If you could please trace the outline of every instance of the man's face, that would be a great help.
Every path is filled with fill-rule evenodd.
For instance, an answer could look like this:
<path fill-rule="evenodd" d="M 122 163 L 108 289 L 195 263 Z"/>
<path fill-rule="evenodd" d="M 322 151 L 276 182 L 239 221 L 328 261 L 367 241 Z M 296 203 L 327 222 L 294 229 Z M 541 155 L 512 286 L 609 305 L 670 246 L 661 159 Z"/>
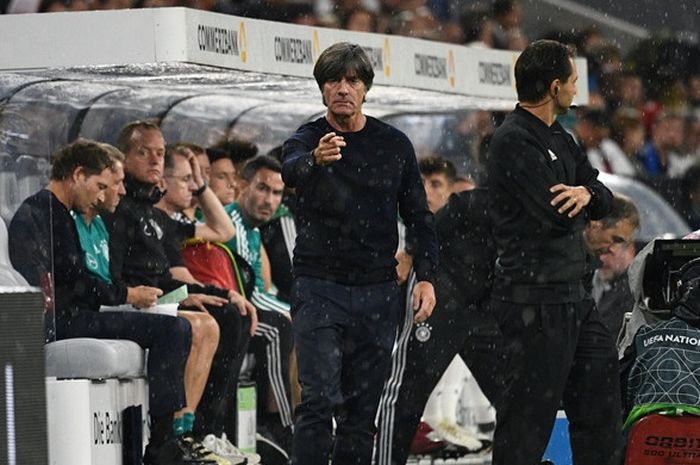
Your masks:
<path fill-rule="evenodd" d="M 603 279 L 611 280 L 621 275 L 626 271 L 633 261 L 635 256 L 635 247 L 633 243 L 629 244 L 615 244 L 611 246 L 607 252 L 600 255 L 599 257 L 602 263 L 602 265 L 600 269 Z"/>
<path fill-rule="evenodd" d="M 229 158 L 222 158 L 211 164 L 209 186 L 219 199 L 223 205 L 227 205 L 235 201 L 237 196 L 237 190 L 238 179 L 237 172 L 233 163 Z"/>
<path fill-rule="evenodd" d="M 336 118 L 345 119 L 355 117 L 362 113 L 362 107 L 367 91 L 364 82 L 355 75 L 349 75 L 338 80 L 328 81 L 323 84 L 322 93 L 329 112 Z"/>
<path fill-rule="evenodd" d="M 571 65 L 572 73 L 565 82 L 560 82 L 558 91 L 553 100 L 556 102 L 556 110 L 557 114 L 565 114 L 569 109 L 572 104 L 577 92 L 576 84 L 578 79 L 578 75 L 576 65 L 573 59 L 569 59 Z"/>
<path fill-rule="evenodd" d="M 197 188 L 194 182 L 191 166 L 186 157 L 178 154 L 173 154 L 173 168 L 164 176 L 166 192 L 163 199 L 176 211 L 181 211 L 190 207 L 193 195 L 192 194 Z"/>
<path fill-rule="evenodd" d="M 281 202 L 284 186 L 280 173 L 265 168 L 261 168 L 253 177 L 249 182 L 244 182 L 239 199 L 239 203 L 247 219 L 253 223 L 260 224 L 270 219 L 279 206 Z"/>
<path fill-rule="evenodd" d="M 72 177 L 74 182 L 71 209 L 83 214 L 93 209 L 97 208 L 98 205 L 105 200 L 105 191 L 110 185 L 112 180 L 110 168 L 106 168 L 97 175 L 87 175 L 82 167 L 79 167 L 74 170 Z"/>
<path fill-rule="evenodd" d="M 600 255 L 609 251 L 610 247 L 616 244 L 622 245 L 631 243 L 634 238 L 635 228 L 629 220 L 621 220 L 613 226 L 605 229 L 600 221 L 590 221 L 585 228 L 584 235 L 588 250 L 590 254 Z"/>
<path fill-rule="evenodd" d="M 104 192 L 104 200 L 100 203 L 98 207 L 109 212 L 114 212 L 116 209 L 121 199 L 126 193 L 123 181 L 124 181 L 124 170 L 121 162 L 115 162 L 115 169 L 110 171 L 111 179 L 108 187 Z"/>
<path fill-rule="evenodd" d="M 428 206 L 432 213 L 436 212 L 446 204 L 452 191 L 452 186 L 447 179 L 446 175 L 442 173 L 436 173 L 428 175 L 421 175 L 427 198 Z"/>
<path fill-rule="evenodd" d="M 155 129 L 139 129 L 133 132 L 130 149 L 126 152 L 125 171 L 136 179 L 144 183 L 156 185 L 162 179 L 164 167 L 165 143 L 164 139 L 160 131 Z"/>
<path fill-rule="evenodd" d="M 685 136 L 685 128 L 682 118 L 670 117 L 656 124 L 653 129 L 653 137 L 656 144 L 664 150 L 679 150 L 683 144 Z"/>

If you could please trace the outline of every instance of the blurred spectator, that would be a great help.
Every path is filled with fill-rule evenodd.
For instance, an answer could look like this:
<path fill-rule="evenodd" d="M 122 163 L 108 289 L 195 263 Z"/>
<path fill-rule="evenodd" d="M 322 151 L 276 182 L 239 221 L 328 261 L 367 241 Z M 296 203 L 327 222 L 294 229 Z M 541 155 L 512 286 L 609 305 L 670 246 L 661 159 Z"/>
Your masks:
<path fill-rule="evenodd" d="M 138 1 L 136 6 L 142 8 L 154 8 L 173 7 L 184 6 L 184 0 L 143 0 L 139 2 Z"/>
<path fill-rule="evenodd" d="M 237 12 L 233 7 L 230 1 L 224 0 L 185 0 L 186 6 L 190 8 L 203 10 L 220 13 L 229 14 L 236 14 Z"/>
<path fill-rule="evenodd" d="M 343 23 L 343 19 L 347 17 L 350 12 L 358 8 L 363 8 L 375 14 L 379 12 L 379 4 L 378 0 L 314 0 L 313 5 L 314 11 L 318 19 L 324 24 L 339 26 Z"/>
<path fill-rule="evenodd" d="M 577 33 L 573 39 L 579 55 L 588 56 L 592 50 L 604 44 L 605 42 L 603 35 L 598 28 L 594 26 L 590 26 Z"/>
<path fill-rule="evenodd" d="M 696 160 L 700 160 L 700 114 L 697 115 L 688 119 L 686 125 L 685 152 Z"/>
<path fill-rule="evenodd" d="M 317 26 L 320 24 L 315 14 L 312 6 L 308 4 L 298 3 L 290 3 L 286 8 L 287 17 L 286 21 L 295 24 L 307 26 Z"/>
<path fill-rule="evenodd" d="M 683 148 L 684 134 L 684 122 L 681 116 L 668 113 L 664 113 L 657 116 L 656 121 L 652 124 L 651 138 L 643 147 L 638 156 L 646 175 L 651 178 L 664 176 L 671 178 L 680 177 L 693 161 L 691 157 L 683 156 L 678 152 Z"/>
<path fill-rule="evenodd" d="M 90 9 L 88 0 L 42 0 L 39 5 L 37 12 L 41 13 L 48 12 L 82 11 Z"/>
<path fill-rule="evenodd" d="M 465 45 L 474 47 L 489 48 L 494 48 L 494 23 L 487 11 L 483 10 L 468 10 L 463 12 L 460 18 L 463 34 L 463 38 Z"/>
<path fill-rule="evenodd" d="M 601 110 L 583 110 L 578 113 L 578 117 L 574 127 L 577 140 L 584 151 L 593 167 L 603 172 L 627 176 L 634 176 L 636 171 L 633 165 L 616 142 L 609 138 L 609 120 Z"/>
<path fill-rule="evenodd" d="M 361 6 L 359 6 L 346 13 L 344 17 L 341 20 L 341 27 L 346 30 L 365 32 L 377 32 L 377 23 L 376 16 L 372 12 Z"/>
<path fill-rule="evenodd" d="M 619 99 L 619 106 L 624 107 L 630 107 L 640 110 L 644 107 L 645 95 L 642 78 L 633 72 L 629 71 L 623 71 L 620 75 L 618 83 L 618 89 L 616 94 Z"/>
<path fill-rule="evenodd" d="M 507 46 L 508 50 L 521 51 L 525 49 L 529 43 L 528 39 L 524 33 L 520 28 L 514 28 L 506 32 Z"/>
<path fill-rule="evenodd" d="M 683 178 L 683 191 L 684 196 L 682 201 L 681 208 L 682 213 L 687 222 L 690 229 L 695 230 L 700 229 L 700 164 L 696 163 L 687 170 Z"/>
<path fill-rule="evenodd" d="M 98 8 L 102 10 L 128 9 L 132 7 L 132 0 L 100 0 L 96 3 L 98 3 Z"/>
<path fill-rule="evenodd" d="M 496 24 L 494 31 L 494 38 L 495 48 L 504 49 L 509 49 L 509 43 L 508 34 L 515 35 L 520 28 L 522 17 L 522 7 L 519 0 L 495 0 L 492 7 L 492 14 Z"/>
<path fill-rule="evenodd" d="M 688 78 L 687 83 L 687 90 L 688 102 L 693 115 L 696 119 L 700 119 L 700 74 L 693 74 Z"/>
<path fill-rule="evenodd" d="M 442 30 L 440 24 L 429 9 L 423 6 L 413 10 L 405 10 L 395 17 L 391 25 L 391 29 L 395 34 L 406 36 L 430 40 L 442 40 Z"/>
<path fill-rule="evenodd" d="M 619 147 L 630 162 L 635 168 L 635 175 L 639 176 L 644 171 L 637 157 L 638 154 L 645 142 L 646 132 L 641 117 L 641 112 L 631 108 L 620 108 L 613 116 L 611 131 L 611 138 Z"/>

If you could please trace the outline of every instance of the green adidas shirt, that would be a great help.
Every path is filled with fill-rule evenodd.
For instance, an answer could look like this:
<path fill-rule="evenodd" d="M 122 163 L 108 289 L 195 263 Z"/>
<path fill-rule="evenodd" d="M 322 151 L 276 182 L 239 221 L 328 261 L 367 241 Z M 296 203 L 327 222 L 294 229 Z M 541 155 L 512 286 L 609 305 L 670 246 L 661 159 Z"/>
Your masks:
<path fill-rule="evenodd" d="M 109 255 L 109 234 L 103 221 L 99 215 L 95 217 L 89 225 L 85 223 L 84 216 L 71 211 L 73 217 L 78 231 L 80 243 L 84 253 L 85 264 L 88 271 L 108 283 L 112 284 L 111 277 Z"/>
<path fill-rule="evenodd" d="M 250 227 L 245 220 L 239 205 L 235 202 L 224 207 L 236 229 L 236 233 L 232 239 L 226 243 L 229 248 L 237 253 L 247 261 L 253 269 L 255 274 L 256 287 L 260 292 L 264 292 L 264 283 L 262 277 L 262 271 L 261 250 L 262 242 L 260 230 L 256 227 Z"/>

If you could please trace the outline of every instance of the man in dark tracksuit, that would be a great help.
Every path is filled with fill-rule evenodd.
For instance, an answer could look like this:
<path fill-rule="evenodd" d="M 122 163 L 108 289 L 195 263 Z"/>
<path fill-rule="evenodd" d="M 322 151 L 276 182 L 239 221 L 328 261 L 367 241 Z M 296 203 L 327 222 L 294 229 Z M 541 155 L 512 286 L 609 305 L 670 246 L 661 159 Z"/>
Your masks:
<path fill-rule="evenodd" d="M 104 217 L 110 235 L 110 264 L 113 280 L 130 284 L 150 284 L 169 292 L 185 284 L 172 276 L 170 268 L 184 265 L 179 249 L 173 238 L 189 238 L 202 235 L 202 225 L 182 224 L 172 219 L 154 205 L 163 195 L 156 185 L 164 174 L 165 144 L 160 128 L 148 122 L 134 122 L 122 129 L 119 139 L 120 148 L 125 154 L 125 180 L 126 194 L 113 214 Z M 196 311 L 205 308 L 217 321 L 221 335 L 203 395 L 198 407 L 193 432 L 199 437 L 212 433 L 219 437 L 224 431 L 227 415 L 232 415 L 231 408 L 240 369 L 249 339 L 251 319 L 240 312 L 229 300 L 229 291 L 211 286 L 187 283 L 189 297 L 180 304 L 186 309 Z M 212 191 L 204 184 L 195 194 L 208 196 L 218 203 Z M 227 219 L 222 209 L 222 218 Z M 234 433 L 228 429 L 227 435 Z"/>
<path fill-rule="evenodd" d="M 503 358 L 500 351 L 500 333 L 494 317 L 484 308 L 488 295 L 495 256 L 495 251 L 491 235 L 487 209 L 488 193 L 485 188 L 453 194 L 446 205 L 435 213 L 436 227 L 440 245 L 440 268 L 435 277 L 436 310 L 429 320 L 416 325 L 407 317 L 392 359 L 392 373 L 383 393 L 380 405 L 379 430 L 375 455 L 376 465 L 406 464 L 411 444 L 429 396 L 456 354 L 461 356 L 492 404 L 497 405 L 503 389 Z"/>
<path fill-rule="evenodd" d="M 521 54 L 515 65 L 516 86 L 520 103 L 493 135 L 488 162 L 490 194 L 489 209 L 498 255 L 490 306 L 501 330 L 508 361 L 509 386 L 505 403 L 498 408 L 493 457 L 493 465 L 533 465 L 542 458 L 561 399 L 569 419 L 574 462 L 578 465 L 602 465 L 616 462 L 616 447 L 620 437 L 620 399 L 617 358 L 612 337 L 601 321 L 593 301 L 583 287 L 586 251 L 582 232 L 588 220 L 603 218 L 611 210 L 612 194 L 597 178 L 597 173 L 573 140 L 556 120 L 556 116 L 567 111 L 576 93 L 577 72 L 570 50 L 556 41 L 536 41 Z"/>
<path fill-rule="evenodd" d="M 83 213 L 104 199 L 104 190 L 113 183 L 112 170 L 114 163 L 103 144 L 85 140 L 79 140 L 60 150 L 53 158 L 51 179 L 48 187 L 25 199 L 11 221 L 8 232 L 10 258 L 13 265 L 31 285 L 40 286 L 48 279 L 53 286 L 56 321 L 56 339 L 65 339 L 83 337 L 132 340 L 149 351 L 147 376 L 149 383 L 149 412 L 151 420 L 151 439 L 145 456 L 155 465 L 183 464 L 195 458 L 187 444 L 174 437 L 172 416 L 186 404 L 184 380 L 184 371 L 191 344 L 191 326 L 186 319 L 139 312 L 99 312 L 100 305 L 118 305 L 126 302 L 141 307 L 151 307 L 162 292 L 156 288 L 141 286 L 128 288 L 120 283 L 112 284 L 95 277 L 86 269 L 77 229 L 70 210 Z"/>
<path fill-rule="evenodd" d="M 333 465 L 369 465 L 371 461 L 375 414 L 389 364 L 402 301 L 397 282 L 395 255 L 398 241 L 396 221 L 399 212 L 416 239 L 413 264 L 418 278 L 413 297 L 416 321 L 424 321 L 432 312 L 435 296 L 431 282 L 437 266 L 437 244 L 432 215 L 429 211 L 412 145 L 404 134 L 392 127 L 362 113 L 362 105 L 374 75 L 370 62 L 360 46 L 339 42 L 323 52 L 315 65 L 314 74 L 328 109 L 325 116 L 302 126 L 283 146 L 283 180 L 297 191 L 296 225 L 298 233 L 293 262 L 295 277 L 291 297 L 293 326 L 302 396 L 297 410 L 292 452 L 292 465 L 327 465 L 331 449 Z M 335 441 L 332 445 L 333 417 L 337 423 Z"/>

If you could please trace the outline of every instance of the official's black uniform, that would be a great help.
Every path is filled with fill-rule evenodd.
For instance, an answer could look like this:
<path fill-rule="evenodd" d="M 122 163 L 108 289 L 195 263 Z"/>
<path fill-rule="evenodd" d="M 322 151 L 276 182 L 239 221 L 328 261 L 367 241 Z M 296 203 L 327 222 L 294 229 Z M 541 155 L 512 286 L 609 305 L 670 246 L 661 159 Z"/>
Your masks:
<path fill-rule="evenodd" d="M 497 405 L 503 390 L 503 362 L 499 329 L 494 318 L 482 307 L 487 303 L 495 257 L 495 249 L 491 238 L 487 207 L 488 194 L 486 188 L 452 194 L 446 206 L 435 214 L 436 224 L 440 247 L 440 268 L 435 278 L 436 307 L 431 317 L 424 322 L 414 325 L 411 305 L 406 305 L 406 317 L 392 360 L 391 375 L 385 386 L 380 404 L 379 429 L 374 462 L 378 465 L 404 465 L 408 457 L 410 446 L 429 396 L 456 354 L 462 357 L 492 404 Z M 407 296 L 411 294 L 410 282 Z"/>
<path fill-rule="evenodd" d="M 578 465 L 601 465 L 614 462 L 616 446 L 620 435 L 620 399 L 617 357 L 612 338 L 600 319 L 594 303 L 582 284 L 587 254 L 582 234 L 586 221 L 604 217 L 611 210 L 612 194 L 597 178 L 598 172 L 592 168 L 585 155 L 557 121 L 550 127 L 519 106 L 496 131 L 492 140 L 488 162 L 490 194 L 489 209 L 498 256 L 491 301 L 491 310 L 499 323 L 508 357 L 509 388 L 505 406 L 498 409 L 493 458 L 493 465 L 532 465 L 543 455 L 561 399 L 569 419 L 574 462 Z M 561 214 L 550 203 L 554 196 L 549 189 L 559 183 L 571 186 L 585 186 L 592 194 L 590 204 L 574 218 Z"/>
<path fill-rule="evenodd" d="M 160 196 L 153 195 L 152 186 L 142 183 L 127 174 L 125 181 L 127 194 L 121 201 L 115 213 L 104 218 L 110 233 L 110 264 L 113 281 L 118 282 L 122 281 L 130 285 L 152 285 L 168 292 L 184 284 L 172 278 L 169 268 L 173 266 L 185 266 L 179 251 L 179 239 L 194 237 L 195 225 L 181 223 L 168 217 L 166 213 L 154 207 Z M 232 423 L 226 422 L 226 418 L 234 414 L 238 375 L 249 339 L 250 319 L 242 317 L 237 309 L 230 303 L 219 307 L 207 305 L 207 310 L 216 320 L 219 325 L 221 336 L 212 364 L 206 387 L 196 413 L 194 432 L 198 435 L 213 433 L 219 436 L 226 430 L 227 435 L 233 437 Z M 189 292 L 215 295 L 226 298 L 228 291 L 211 286 L 190 285 L 186 287 Z"/>

